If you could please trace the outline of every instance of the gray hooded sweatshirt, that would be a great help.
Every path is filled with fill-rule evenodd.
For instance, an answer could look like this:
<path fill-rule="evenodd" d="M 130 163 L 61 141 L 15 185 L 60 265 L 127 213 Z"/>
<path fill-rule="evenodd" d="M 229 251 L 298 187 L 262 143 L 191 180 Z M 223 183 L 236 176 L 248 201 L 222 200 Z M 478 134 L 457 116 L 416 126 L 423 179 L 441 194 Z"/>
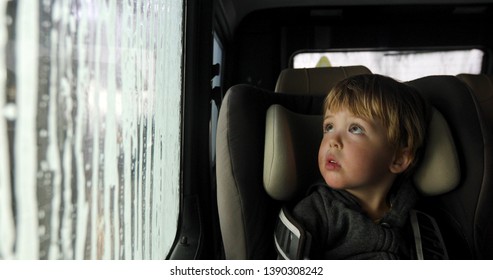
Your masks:
<path fill-rule="evenodd" d="M 308 195 L 297 204 L 293 210 L 293 216 L 312 236 L 310 259 L 405 259 L 410 258 L 407 242 L 402 234 L 410 212 L 416 201 L 416 193 L 410 181 L 392 188 L 390 197 L 391 209 L 378 223 L 374 223 L 364 212 L 354 196 L 343 190 L 335 190 L 323 183 L 317 184 L 311 187 Z"/>

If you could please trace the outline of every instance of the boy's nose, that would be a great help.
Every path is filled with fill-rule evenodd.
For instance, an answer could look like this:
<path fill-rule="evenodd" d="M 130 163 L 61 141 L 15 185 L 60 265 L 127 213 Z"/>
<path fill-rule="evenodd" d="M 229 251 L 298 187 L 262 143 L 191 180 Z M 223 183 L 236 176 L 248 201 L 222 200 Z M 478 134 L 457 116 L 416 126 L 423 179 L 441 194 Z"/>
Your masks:
<path fill-rule="evenodd" d="M 338 143 L 337 142 L 333 142 L 331 143 L 330 144 L 330 148 L 339 149 L 337 150 L 341 149 L 342 146 Z"/>
<path fill-rule="evenodd" d="M 339 137 L 337 136 L 335 136 L 331 138 L 329 142 L 329 148 L 338 149 L 338 150 L 342 149 L 342 142 L 341 142 Z"/>

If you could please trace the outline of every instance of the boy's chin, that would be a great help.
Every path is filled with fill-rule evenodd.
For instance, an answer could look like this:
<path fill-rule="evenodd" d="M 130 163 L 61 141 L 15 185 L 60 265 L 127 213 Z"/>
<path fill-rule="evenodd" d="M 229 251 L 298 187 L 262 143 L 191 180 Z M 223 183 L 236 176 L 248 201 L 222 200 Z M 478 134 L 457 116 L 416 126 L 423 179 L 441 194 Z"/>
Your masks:
<path fill-rule="evenodd" d="M 346 188 L 346 184 L 338 180 L 328 180 L 326 179 L 325 181 L 328 186 L 333 189 L 337 190 L 341 190 Z"/>

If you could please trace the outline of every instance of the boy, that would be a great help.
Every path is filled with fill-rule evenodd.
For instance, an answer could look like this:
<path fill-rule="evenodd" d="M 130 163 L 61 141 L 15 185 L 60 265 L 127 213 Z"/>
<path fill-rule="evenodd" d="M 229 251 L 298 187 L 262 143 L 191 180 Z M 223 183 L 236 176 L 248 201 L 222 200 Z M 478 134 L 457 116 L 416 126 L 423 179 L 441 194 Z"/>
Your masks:
<path fill-rule="evenodd" d="M 414 205 L 416 196 L 408 176 L 418 159 L 425 135 L 428 106 L 416 90 L 407 85 L 381 75 L 361 75 L 346 79 L 337 84 L 328 95 L 324 104 L 323 138 L 320 146 L 318 158 L 319 169 L 326 184 L 318 184 L 312 187 L 308 196 L 298 203 L 293 210 L 293 215 L 312 236 L 310 259 L 391 259 L 408 258 L 406 244 L 402 237 L 401 231 L 407 220 L 408 212 Z"/>

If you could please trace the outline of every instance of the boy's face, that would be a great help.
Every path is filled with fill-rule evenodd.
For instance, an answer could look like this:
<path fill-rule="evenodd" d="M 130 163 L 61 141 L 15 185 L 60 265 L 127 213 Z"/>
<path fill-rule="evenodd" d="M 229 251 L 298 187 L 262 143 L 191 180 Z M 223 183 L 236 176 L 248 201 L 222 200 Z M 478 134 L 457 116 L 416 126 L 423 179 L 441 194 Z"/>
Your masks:
<path fill-rule="evenodd" d="M 350 192 L 370 191 L 379 189 L 386 190 L 392 183 L 396 176 L 395 167 L 395 150 L 389 143 L 386 135 L 387 131 L 380 121 L 372 120 L 366 120 L 355 116 L 346 109 L 342 108 L 340 111 L 334 112 L 327 110 L 325 113 L 323 126 L 324 132 L 323 138 L 320 146 L 318 160 L 320 172 L 328 185 L 335 189 L 344 189 Z"/>

